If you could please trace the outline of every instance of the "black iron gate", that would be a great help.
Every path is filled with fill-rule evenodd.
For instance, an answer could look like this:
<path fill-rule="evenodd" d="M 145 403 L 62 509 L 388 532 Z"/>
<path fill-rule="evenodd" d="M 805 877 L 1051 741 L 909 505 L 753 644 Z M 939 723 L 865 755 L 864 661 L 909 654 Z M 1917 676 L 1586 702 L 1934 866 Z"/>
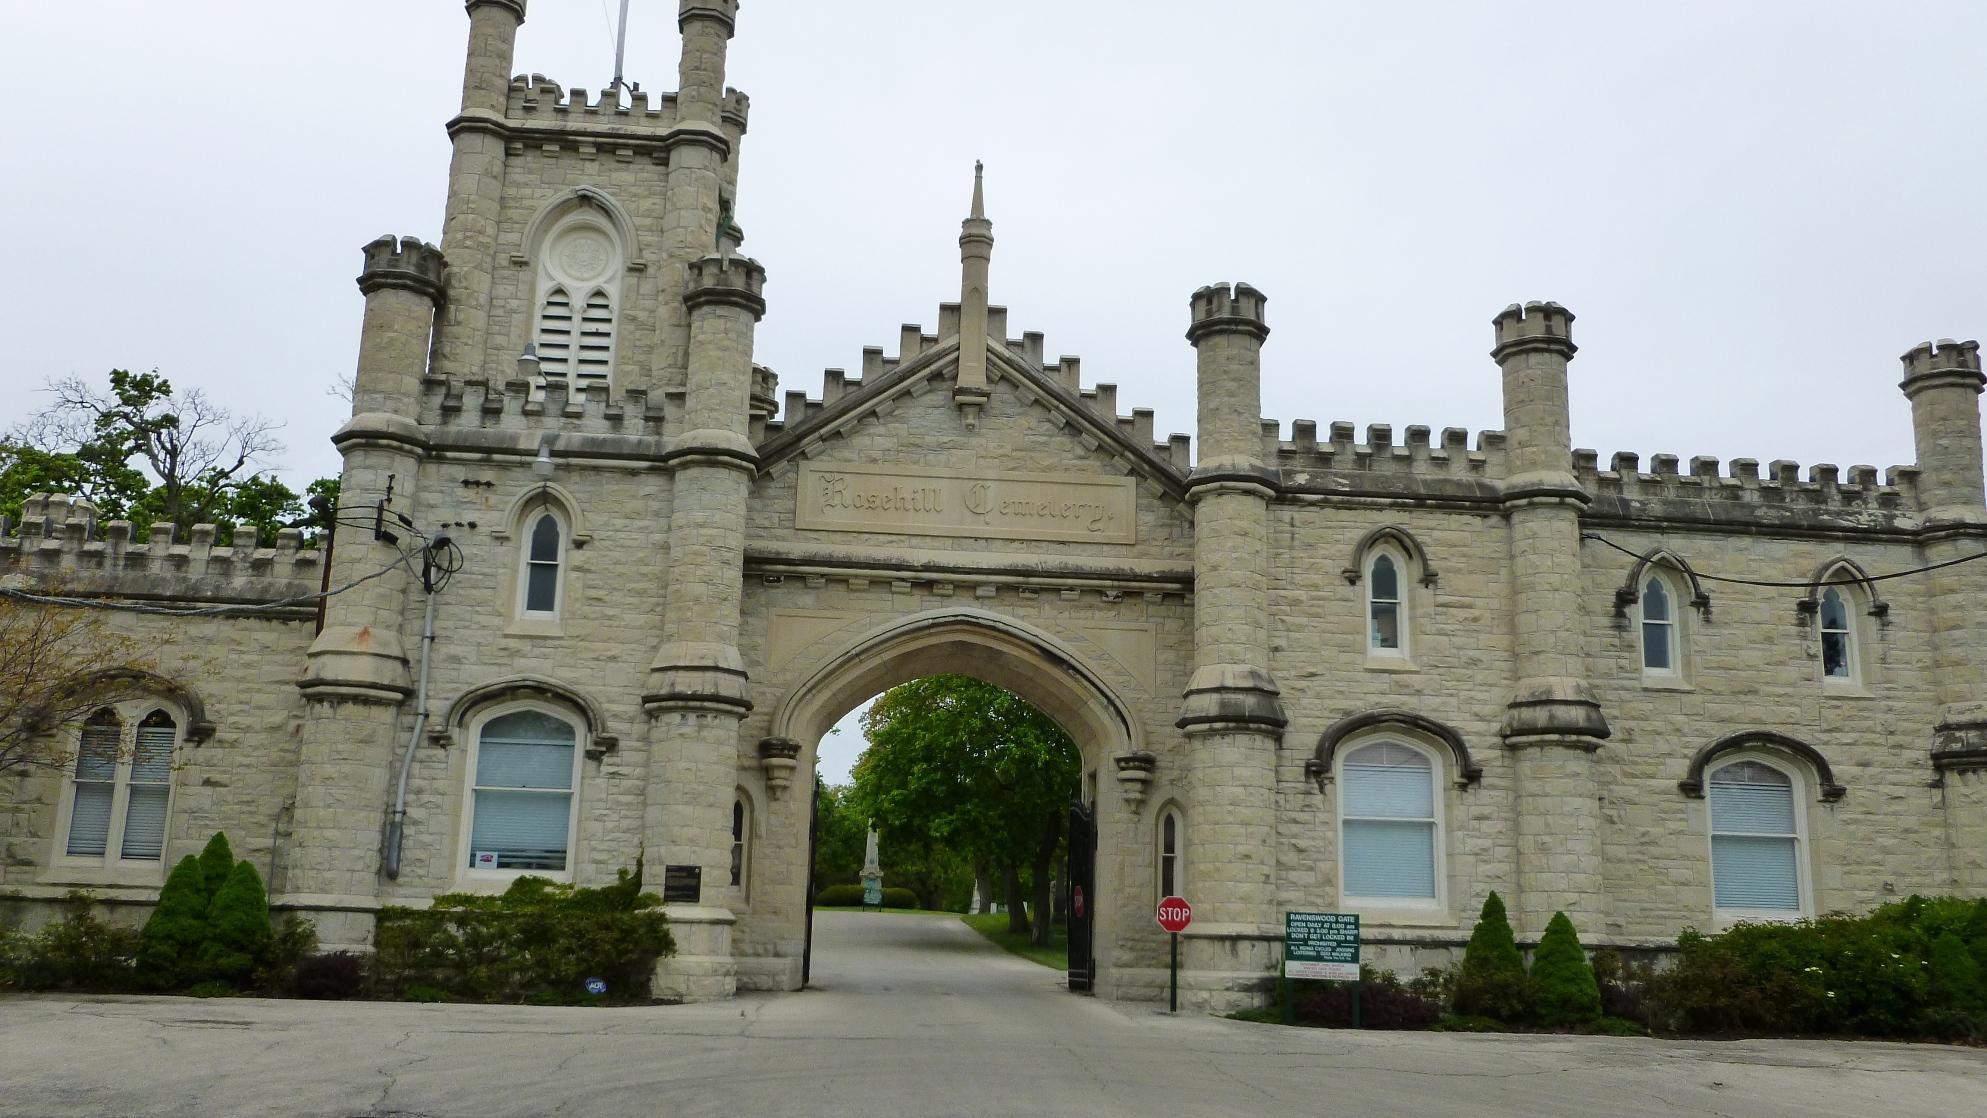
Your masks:
<path fill-rule="evenodd" d="M 1097 902 L 1095 883 L 1095 855 L 1096 835 L 1093 809 L 1077 799 L 1070 805 L 1066 865 L 1064 878 L 1067 883 L 1066 910 L 1068 914 L 1068 954 L 1067 985 L 1071 991 L 1091 991 L 1094 982 L 1095 962 L 1093 949 L 1094 907 Z"/>
<path fill-rule="evenodd" d="M 821 782 L 818 776 L 811 790 L 810 818 L 805 906 L 806 910 L 803 958 L 803 988 L 808 984 L 811 972 L 811 954 L 814 908 L 814 899 L 816 894 L 815 869 L 818 847 L 819 806 L 821 791 Z"/>

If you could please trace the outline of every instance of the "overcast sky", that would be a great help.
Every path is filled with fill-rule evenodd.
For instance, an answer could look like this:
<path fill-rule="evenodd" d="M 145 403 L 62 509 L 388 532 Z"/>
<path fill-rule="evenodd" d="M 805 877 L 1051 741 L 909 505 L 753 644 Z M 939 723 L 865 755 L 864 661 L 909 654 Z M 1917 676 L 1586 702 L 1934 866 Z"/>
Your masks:
<path fill-rule="evenodd" d="M 991 291 L 1014 328 L 1045 331 L 1049 354 L 1081 354 L 1086 380 L 1118 383 L 1121 408 L 1154 407 L 1159 432 L 1192 429 L 1192 351 L 1183 339 L 1188 293 L 1209 281 L 1247 280 L 1269 295 L 1265 416 L 1494 429 L 1502 423 L 1488 319 L 1507 302 L 1554 298 L 1578 314 L 1572 400 L 1575 444 L 1600 450 L 1890 466 L 1914 457 L 1897 356 L 1922 339 L 1987 333 L 1987 111 L 1976 48 L 1987 36 L 1987 3 L 1954 2 L 1374 3 L 1171 0 L 745 0 L 728 78 L 753 98 L 737 216 L 770 278 L 757 358 L 814 395 L 823 367 L 859 368 L 862 345 L 894 346 L 899 322 L 935 323 L 937 302 L 958 297 L 957 237 L 975 157 L 984 159 L 995 238 Z M 327 440 L 345 408 L 323 390 L 353 367 L 360 325 L 359 246 L 384 231 L 437 239 L 467 20 L 454 0 L 20 2 L 0 14 L 0 54 L 16 101 L 3 130 L 9 267 L 0 270 L 10 355 L 0 382 L 0 419 L 34 409 L 45 378 L 144 367 L 286 424 L 282 471 L 295 485 L 338 468 Z M 610 0 L 532 0 L 515 67 L 596 91 L 611 75 Z M 627 74 L 653 91 L 675 86 L 674 0 L 633 0 Z"/>

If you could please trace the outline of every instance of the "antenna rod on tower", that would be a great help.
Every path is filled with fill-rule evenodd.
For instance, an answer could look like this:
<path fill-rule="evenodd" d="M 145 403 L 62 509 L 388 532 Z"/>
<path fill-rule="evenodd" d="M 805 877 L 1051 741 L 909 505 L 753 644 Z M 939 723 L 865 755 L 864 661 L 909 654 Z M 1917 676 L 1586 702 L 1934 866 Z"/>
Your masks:
<path fill-rule="evenodd" d="M 623 80 L 627 24 L 630 4 L 630 0 L 621 0 L 615 50 L 614 71 L 611 87 L 616 91 L 617 99 L 624 86 Z"/>

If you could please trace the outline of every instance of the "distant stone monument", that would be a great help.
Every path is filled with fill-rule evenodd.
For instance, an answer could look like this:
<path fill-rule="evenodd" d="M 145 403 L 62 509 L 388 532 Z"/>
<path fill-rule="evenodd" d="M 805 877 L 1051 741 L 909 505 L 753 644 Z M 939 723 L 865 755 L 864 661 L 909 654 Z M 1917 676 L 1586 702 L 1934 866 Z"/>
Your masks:
<path fill-rule="evenodd" d="M 878 857 L 878 834 L 872 827 L 867 831 L 864 863 L 861 873 L 863 888 L 864 906 L 882 907 L 882 877 Z"/>

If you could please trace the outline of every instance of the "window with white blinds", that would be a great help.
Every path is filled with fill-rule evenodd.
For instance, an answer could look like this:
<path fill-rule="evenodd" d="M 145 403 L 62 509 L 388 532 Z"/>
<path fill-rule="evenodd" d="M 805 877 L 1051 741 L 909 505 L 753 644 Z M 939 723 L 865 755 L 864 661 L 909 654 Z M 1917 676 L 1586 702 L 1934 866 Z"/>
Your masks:
<path fill-rule="evenodd" d="M 1793 778 L 1778 769 L 1757 761 L 1739 761 L 1715 770 L 1708 781 L 1711 827 L 1711 848 L 1715 906 L 1722 910 L 1797 914 L 1803 910 L 1800 882 L 1801 833 Z"/>
<path fill-rule="evenodd" d="M 79 730 L 76 764 L 71 774 L 66 835 L 61 852 L 70 859 L 94 860 L 108 866 L 126 862 L 162 864 L 170 811 L 173 762 L 179 731 L 178 720 L 164 709 L 146 710 L 141 704 L 134 709 L 97 711 Z"/>
<path fill-rule="evenodd" d="M 471 816 L 468 840 L 468 867 L 477 870 L 563 872 L 568 869 L 572 836 L 574 788 L 579 752 L 575 725 L 542 709 L 523 709 L 494 717 L 483 723 L 476 740 L 476 755 L 472 765 Z"/>
<path fill-rule="evenodd" d="M 1437 896 L 1437 805 L 1435 765 L 1428 754 L 1399 742 L 1382 742 L 1360 747 L 1345 755 L 1339 778 L 1341 826 L 1341 892 L 1347 897 L 1387 899 L 1398 902 L 1433 902 Z"/>

